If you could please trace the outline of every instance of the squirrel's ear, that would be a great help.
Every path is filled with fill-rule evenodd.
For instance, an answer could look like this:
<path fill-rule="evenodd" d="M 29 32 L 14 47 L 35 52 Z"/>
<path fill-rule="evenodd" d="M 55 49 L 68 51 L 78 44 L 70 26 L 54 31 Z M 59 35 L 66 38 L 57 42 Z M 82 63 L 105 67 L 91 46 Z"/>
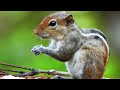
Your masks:
<path fill-rule="evenodd" d="M 75 23 L 74 22 L 73 16 L 70 14 L 65 18 L 65 21 L 67 24 L 68 25 Z"/>

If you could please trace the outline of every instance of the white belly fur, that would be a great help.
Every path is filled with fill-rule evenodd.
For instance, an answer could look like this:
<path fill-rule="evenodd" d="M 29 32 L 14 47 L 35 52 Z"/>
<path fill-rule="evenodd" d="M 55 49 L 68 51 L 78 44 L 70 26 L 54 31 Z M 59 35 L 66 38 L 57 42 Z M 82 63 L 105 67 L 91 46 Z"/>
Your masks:
<path fill-rule="evenodd" d="M 65 63 L 68 71 L 69 73 L 72 77 L 77 79 L 81 79 L 83 74 L 84 62 L 82 61 L 81 60 L 82 57 L 80 56 L 82 56 L 80 50 L 78 50 L 75 54 L 71 60 Z"/>

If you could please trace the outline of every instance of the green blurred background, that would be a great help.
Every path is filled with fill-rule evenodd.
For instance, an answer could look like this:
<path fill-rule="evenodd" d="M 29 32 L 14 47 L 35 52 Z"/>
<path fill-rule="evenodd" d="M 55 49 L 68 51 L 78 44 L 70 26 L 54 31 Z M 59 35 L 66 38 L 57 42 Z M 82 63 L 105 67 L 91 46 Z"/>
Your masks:
<path fill-rule="evenodd" d="M 31 48 L 32 50 L 33 46 L 43 44 L 41 45 L 47 46 L 49 42 L 49 40 L 41 40 L 37 37 L 33 35 L 33 31 L 38 25 L 44 17 L 51 13 L 56 12 L 54 11 L 0 11 L 0 62 L 3 62 L 11 64 L 20 66 L 31 67 L 37 69 L 41 69 L 48 70 L 53 69 L 62 71 L 66 71 L 66 67 L 65 67 L 64 63 L 58 61 L 46 55 L 42 54 L 38 56 L 36 56 L 32 53 L 31 52 Z M 110 49 L 111 51 L 109 60 L 108 64 L 104 77 L 113 78 L 120 78 L 120 70 L 119 63 L 120 65 L 119 54 L 119 49 L 115 47 L 115 42 L 113 45 L 113 41 L 117 40 L 116 39 L 112 39 L 113 37 L 113 31 L 109 29 L 112 25 L 108 23 L 111 21 L 112 21 L 109 15 L 111 14 L 111 15 L 115 14 L 113 12 L 91 11 L 67 11 L 67 12 L 72 14 L 73 15 L 75 20 L 79 26 L 79 27 L 84 28 L 96 28 L 104 32 L 106 36 L 108 39 L 110 45 Z M 0 65 L 0 68 L 5 68 L 9 69 L 11 68 Z M 11 69 L 15 70 L 14 68 Z"/>

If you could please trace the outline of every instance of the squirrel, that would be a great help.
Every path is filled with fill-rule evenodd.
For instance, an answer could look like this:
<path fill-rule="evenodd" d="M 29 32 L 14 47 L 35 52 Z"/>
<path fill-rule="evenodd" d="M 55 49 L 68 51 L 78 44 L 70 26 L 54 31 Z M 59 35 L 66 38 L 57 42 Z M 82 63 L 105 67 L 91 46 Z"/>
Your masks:
<path fill-rule="evenodd" d="M 36 55 L 38 55 L 41 53 L 43 53 L 53 58 L 62 62 L 65 62 L 66 67 L 68 71 L 68 72 L 73 79 L 102 79 L 104 73 L 108 62 L 109 54 L 110 52 L 108 43 L 105 36 L 102 31 L 92 28 L 89 29 L 81 28 L 77 25 L 72 15 L 64 11 L 59 11 L 61 12 L 56 12 L 49 15 L 44 18 L 43 20 L 34 31 L 34 35 L 35 35 L 42 39 L 50 39 L 51 41 L 51 42 L 48 47 L 45 47 L 41 45 L 37 45 L 33 47 L 31 51 Z"/>

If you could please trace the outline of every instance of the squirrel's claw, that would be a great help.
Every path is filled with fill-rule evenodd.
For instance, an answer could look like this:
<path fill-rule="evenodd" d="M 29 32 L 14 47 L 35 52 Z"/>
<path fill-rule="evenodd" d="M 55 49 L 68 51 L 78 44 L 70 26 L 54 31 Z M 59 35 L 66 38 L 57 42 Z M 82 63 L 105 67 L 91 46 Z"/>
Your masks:
<path fill-rule="evenodd" d="M 31 49 L 31 53 L 32 51 L 36 56 L 40 54 L 40 46 L 38 45 L 36 46 L 35 46 Z"/>

